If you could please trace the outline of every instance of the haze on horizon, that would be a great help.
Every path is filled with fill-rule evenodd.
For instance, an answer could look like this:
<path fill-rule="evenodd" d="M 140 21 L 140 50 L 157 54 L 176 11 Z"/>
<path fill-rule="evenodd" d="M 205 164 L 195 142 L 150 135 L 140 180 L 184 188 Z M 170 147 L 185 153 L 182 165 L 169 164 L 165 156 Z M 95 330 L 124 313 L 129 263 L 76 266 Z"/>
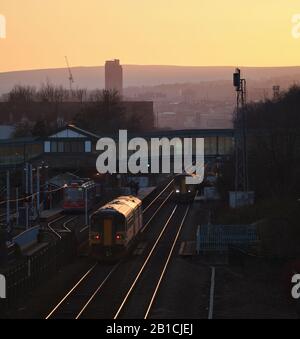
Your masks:
<path fill-rule="evenodd" d="M 242 3 L 237 0 L 117 0 L 110 1 L 98 0 L 25 0 L 1 0 L 0 13 L 6 17 L 7 25 L 7 38 L 0 41 L 0 53 L 1 57 L 0 72 L 34 69 L 65 68 L 64 55 L 68 56 L 72 66 L 86 66 L 103 65 L 106 59 L 118 58 L 125 64 L 196 66 L 294 66 L 299 64 L 300 41 L 292 37 L 292 16 L 300 12 L 300 0 L 254 0 Z"/>

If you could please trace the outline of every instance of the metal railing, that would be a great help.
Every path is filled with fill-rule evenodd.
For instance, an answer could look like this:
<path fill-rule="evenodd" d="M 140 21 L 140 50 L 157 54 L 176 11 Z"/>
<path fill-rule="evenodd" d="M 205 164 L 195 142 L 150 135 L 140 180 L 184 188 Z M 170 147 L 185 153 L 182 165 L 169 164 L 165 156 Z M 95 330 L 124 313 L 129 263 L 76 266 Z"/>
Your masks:
<path fill-rule="evenodd" d="M 249 246 L 255 244 L 259 240 L 258 237 L 257 227 L 254 225 L 201 225 L 203 226 L 198 226 L 196 239 L 196 246 L 198 254 L 202 252 L 212 251 L 227 252 L 231 246 Z"/>
<path fill-rule="evenodd" d="M 7 297 L 5 300 L 1 300 L 0 305 L 0 312 L 15 304 L 16 302 L 39 284 L 54 276 L 54 274 L 60 270 L 64 266 L 70 262 L 76 257 L 77 243 L 74 234 L 70 234 L 58 242 L 48 244 L 37 253 L 29 257 L 25 258 L 23 262 L 11 268 L 5 270 L 1 270 L 0 273 L 6 277 Z"/>

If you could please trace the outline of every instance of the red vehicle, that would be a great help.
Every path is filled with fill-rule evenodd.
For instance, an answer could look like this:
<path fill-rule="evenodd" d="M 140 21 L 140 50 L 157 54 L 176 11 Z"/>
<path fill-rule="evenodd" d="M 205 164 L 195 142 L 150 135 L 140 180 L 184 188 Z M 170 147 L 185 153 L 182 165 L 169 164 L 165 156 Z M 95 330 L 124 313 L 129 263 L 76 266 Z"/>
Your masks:
<path fill-rule="evenodd" d="M 94 204 L 95 204 L 97 191 L 95 182 L 90 180 L 86 180 L 82 180 L 74 181 L 68 185 L 65 186 L 64 191 L 64 195 L 63 208 L 65 212 L 84 212 L 86 208 L 86 204 L 88 210 L 92 209 Z"/>

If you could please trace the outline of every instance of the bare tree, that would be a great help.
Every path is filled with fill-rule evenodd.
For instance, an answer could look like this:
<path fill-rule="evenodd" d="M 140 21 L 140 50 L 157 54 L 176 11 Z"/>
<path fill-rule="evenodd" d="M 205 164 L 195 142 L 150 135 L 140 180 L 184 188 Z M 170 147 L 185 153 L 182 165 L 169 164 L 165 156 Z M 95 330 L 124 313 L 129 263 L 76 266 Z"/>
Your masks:
<path fill-rule="evenodd" d="M 16 85 L 9 93 L 7 97 L 9 102 L 15 104 L 20 104 L 29 103 L 33 102 L 36 98 L 36 88 L 34 87 L 28 86 Z"/>
<path fill-rule="evenodd" d="M 75 123 L 81 127 L 96 132 L 114 133 L 120 129 L 128 127 L 126 119 L 125 110 L 118 92 L 112 91 L 102 90 L 104 91 L 96 91 L 92 93 L 91 102 L 83 108 L 82 112 L 75 117 Z"/>
<path fill-rule="evenodd" d="M 250 178 L 252 186 L 258 193 L 258 195 L 264 196 L 268 195 L 285 196 L 296 193 L 299 188 L 300 160 L 300 118 L 299 114 L 300 94 L 300 87 L 292 87 L 288 92 L 281 95 L 281 97 L 274 101 L 269 100 L 256 104 L 252 104 L 247 107 L 245 112 L 247 116 L 248 124 L 248 135 Z"/>
<path fill-rule="evenodd" d="M 72 100 L 75 99 L 75 101 L 80 101 L 78 102 L 82 103 L 87 101 L 87 89 L 85 88 L 78 88 L 74 90 L 72 90 L 71 96 Z"/>

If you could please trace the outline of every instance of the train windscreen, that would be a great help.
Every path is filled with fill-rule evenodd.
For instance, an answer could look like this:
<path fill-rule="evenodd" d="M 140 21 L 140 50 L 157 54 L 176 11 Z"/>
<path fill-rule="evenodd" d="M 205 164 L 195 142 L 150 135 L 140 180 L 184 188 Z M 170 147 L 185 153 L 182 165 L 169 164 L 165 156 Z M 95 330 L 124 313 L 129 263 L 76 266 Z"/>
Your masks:
<path fill-rule="evenodd" d="M 101 215 L 97 214 L 92 217 L 91 222 L 91 231 L 96 232 L 102 232 L 105 222 L 105 220 L 109 219 L 112 220 L 113 228 L 114 226 L 115 231 L 125 231 L 125 223 L 124 216 L 116 214 L 112 215 Z"/>
<path fill-rule="evenodd" d="M 68 188 L 66 189 L 65 190 L 65 200 L 68 201 L 79 201 L 83 200 L 83 193 L 84 193 L 82 188 Z"/>

